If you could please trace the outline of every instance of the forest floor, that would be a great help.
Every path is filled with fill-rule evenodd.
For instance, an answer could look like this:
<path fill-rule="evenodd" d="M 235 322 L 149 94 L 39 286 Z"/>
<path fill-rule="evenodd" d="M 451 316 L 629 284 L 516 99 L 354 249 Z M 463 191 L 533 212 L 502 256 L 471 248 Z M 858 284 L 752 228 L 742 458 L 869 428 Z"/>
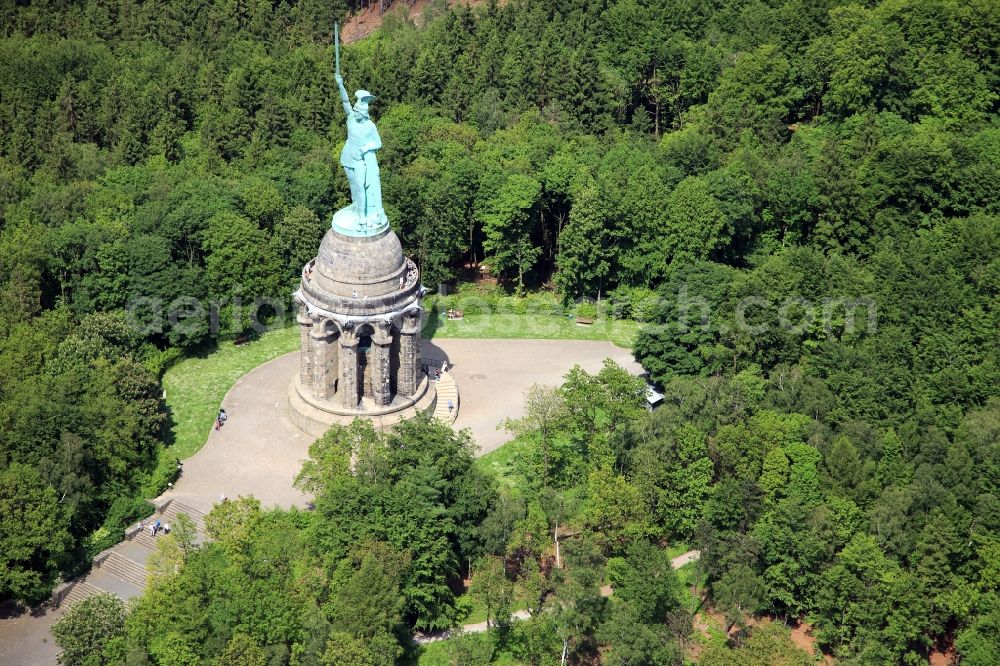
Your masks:
<path fill-rule="evenodd" d="M 820 653 L 817 644 L 817 640 L 813 633 L 813 628 L 811 624 L 804 622 L 797 624 L 791 628 L 791 641 L 800 649 L 811 655 L 821 654 L 824 663 L 830 665 L 834 663 L 834 658 L 830 655 Z"/>
<path fill-rule="evenodd" d="M 693 621 L 694 633 L 685 650 L 685 656 L 689 662 L 696 662 L 703 652 L 711 646 L 725 644 L 735 636 L 739 630 L 735 627 L 731 628 L 728 633 L 724 630 L 727 624 L 725 616 L 717 608 L 710 607 L 700 609 L 695 613 Z M 786 624 L 790 632 L 791 643 L 805 654 L 826 666 L 832 666 L 835 662 L 833 657 L 820 651 L 816 638 L 813 634 L 813 626 L 805 621 L 795 624 Z M 747 618 L 746 626 L 752 629 L 766 626 L 774 622 L 782 623 L 781 619 L 765 615 L 764 616 Z"/>
<path fill-rule="evenodd" d="M 418 666 L 435 666 L 454 663 L 448 653 L 448 644 L 453 632 L 444 632 L 440 635 L 422 640 Z M 678 573 L 683 582 L 689 579 L 693 563 L 700 558 L 700 550 L 686 550 L 686 544 L 678 544 L 669 549 L 672 556 L 671 565 Z M 485 618 L 485 609 L 477 608 L 474 616 L 470 616 L 469 621 L 461 627 L 461 634 L 481 633 L 490 630 Z M 501 650 L 499 654 L 495 654 L 493 663 L 507 665 L 522 665 L 511 654 Z M 515 621 L 531 619 L 531 613 L 527 610 L 520 610 L 513 613 L 511 617 Z M 613 587 L 604 584 L 601 588 L 601 596 L 608 597 L 613 595 Z M 518 594 L 523 594 L 523 590 L 517 590 Z"/>

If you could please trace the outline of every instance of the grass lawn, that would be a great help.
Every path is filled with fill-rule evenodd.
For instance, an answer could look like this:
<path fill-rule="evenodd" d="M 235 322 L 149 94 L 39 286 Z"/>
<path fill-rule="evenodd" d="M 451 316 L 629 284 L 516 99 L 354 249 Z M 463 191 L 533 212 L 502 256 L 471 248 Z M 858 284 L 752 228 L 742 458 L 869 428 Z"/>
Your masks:
<path fill-rule="evenodd" d="M 631 349 L 640 326 L 638 322 L 628 320 L 600 319 L 589 325 L 577 325 L 573 319 L 544 314 L 512 314 L 508 313 L 468 314 L 461 320 L 448 320 L 443 312 L 436 317 L 429 317 L 424 326 L 422 334 L 425 339 L 441 338 L 501 338 L 608 340 L 620 347 Z"/>
<path fill-rule="evenodd" d="M 458 597 L 459 603 L 466 604 L 470 611 L 468 616 L 460 622 L 461 625 L 476 624 L 486 621 L 486 610 L 485 606 L 481 604 L 479 600 L 468 593 L 464 592 Z M 512 613 L 525 609 L 529 606 L 529 593 L 519 584 L 515 582 L 514 593 L 511 610 Z"/>
<path fill-rule="evenodd" d="M 162 381 L 165 392 L 165 399 L 172 421 L 172 454 L 183 460 L 197 452 L 206 441 L 224 396 L 240 377 L 261 364 L 299 348 L 299 327 L 292 326 L 266 333 L 258 339 L 238 346 L 230 341 L 220 342 L 218 347 L 202 356 L 188 358 L 176 364 L 164 374 Z"/>
<path fill-rule="evenodd" d="M 475 659 L 484 655 L 489 654 L 490 650 L 484 647 L 478 649 L 467 647 L 461 649 L 455 644 L 461 641 L 470 642 L 470 637 L 438 641 L 422 646 L 417 662 L 417 666 L 451 666 L 456 663 L 486 663 Z M 517 661 L 509 652 L 502 651 L 493 654 L 489 663 L 498 666 L 521 666 L 524 662 Z M 490 641 L 481 634 L 470 635 L 480 646 L 485 646 Z M 460 655 L 469 659 L 460 661 L 455 658 Z"/>
<path fill-rule="evenodd" d="M 421 646 L 419 656 L 417 662 L 418 666 L 447 666 L 451 663 L 450 644 L 446 641 L 439 641 Z"/>
<path fill-rule="evenodd" d="M 515 464 L 517 456 L 522 452 L 527 450 L 534 444 L 529 437 L 519 437 L 508 442 L 483 456 L 476 459 L 475 464 L 485 471 L 491 472 L 502 486 L 509 488 L 516 488 L 523 487 L 524 481 Z"/>
<path fill-rule="evenodd" d="M 692 615 L 701 609 L 702 603 L 700 596 L 704 594 L 704 588 L 707 582 L 707 576 L 703 571 L 699 572 L 695 562 L 690 562 L 677 570 L 677 576 L 683 588 L 684 592 L 681 596 L 681 600 L 682 604 Z M 694 595 L 695 585 L 697 585 L 698 596 Z"/>

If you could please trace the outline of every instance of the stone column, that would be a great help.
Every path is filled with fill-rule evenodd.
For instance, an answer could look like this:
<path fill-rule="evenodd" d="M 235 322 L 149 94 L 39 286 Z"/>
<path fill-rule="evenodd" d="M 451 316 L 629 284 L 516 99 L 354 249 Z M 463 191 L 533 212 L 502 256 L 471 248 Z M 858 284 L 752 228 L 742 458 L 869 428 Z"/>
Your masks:
<path fill-rule="evenodd" d="M 356 409 L 359 401 L 358 384 L 358 363 L 357 355 L 358 337 L 351 331 L 344 331 L 340 336 L 338 393 L 342 406 L 349 409 Z"/>
<path fill-rule="evenodd" d="M 420 343 L 420 327 L 421 321 L 419 309 L 405 313 L 401 330 L 399 350 L 400 348 L 399 371 L 397 382 L 397 389 L 400 395 L 411 396 L 415 394 L 419 383 L 418 371 L 420 363 L 419 347 Z"/>
<path fill-rule="evenodd" d="M 336 357 L 336 351 L 332 348 L 334 341 L 332 334 L 323 333 L 323 327 L 315 326 L 311 335 L 312 359 L 312 382 L 313 396 L 318 400 L 328 400 L 332 394 L 331 360 Z"/>
<path fill-rule="evenodd" d="M 372 339 L 372 375 L 373 397 L 377 406 L 387 406 L 391 401 L 390 370 L 391 366 L 390 349 L 392 341 L 391 324 L 387 323 L 376 326 Z"/>
<path fill-rule="evenodd" d="M 299 374 L 300 382 L 305 386 L 311 386 L 313 381 L 312 364 L 312 343 L 310 334 L 313 326 L 313 322 L 307 314 L 304 306 L 299 309 L 296 321 L 299 325 L 300 333 L 300 369 Z"/>

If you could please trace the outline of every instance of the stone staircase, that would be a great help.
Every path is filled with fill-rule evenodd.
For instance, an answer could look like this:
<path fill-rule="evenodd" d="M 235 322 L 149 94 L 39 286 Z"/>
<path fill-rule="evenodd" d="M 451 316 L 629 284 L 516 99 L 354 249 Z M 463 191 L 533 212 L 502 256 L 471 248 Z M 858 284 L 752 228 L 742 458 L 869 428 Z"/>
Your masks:
<path fill-rule="evenodd" d="M 51 599 L 51 606 L 72 605 L 97 593 L 110 592 L 125 600 L 141 593 L 147 587 L 149 574 L 144 563 L 147 556 L 156 550 L 156 539 L 163 537 L 150 535 L 149 525 L 157 520 L 164 524 L 176 525 L 179 514 L 185 514 L 193 521 L 197 530 L 196 541 L 204 541 L 204 524 L 205 512 L 179 501 L 170 499 L 158 505 L 152 515 L 125 531 L 125 540 L 94 558 L 91 569 L 87 574 L 64 584 L 57 588 Z"/>
<path fill-rule="evenodd" d="M 141 522 L 141 529 L 132 528 L 126 532 L 126 539 L 144 545 L 152 550 L 156 549 L 156 538 L 149 533 L 149 525 L 159 519 L 162 524 L 169 524 L 173 527 L 177 522 L 177 517 L 181 514 L 187 515 L 194 523 L 199 535 L 204 535 L 204 520 L 206 513 L 176 500 L 171 500 L 166 506 Z"/>
<path fill-rule="evenodd" d="M 143 526 L 130 540 L 135 543 L 139 544 L 153 551 L 156 549 L 155 541 L 155 537 L 151 536 L 147 527 Z"/>
<path fill-rule="evenodd" d="M 447 372 L 443 372 L 440 379 L 436 383 L 437 394 L 435 408 L 433 414 L 434 417 L 448 424 L 453 424 L 457 417 L 459 409 L 459 396 L 457 384 L 451 374 Z M 449 411 L 448 406 L 449 399 L 453 405 L 453 409 Z"/>
<path fill-rule="evenodd" d="M 168 522 L 175 522 L 179 514 L 185 514 L 194 521 L 195 525 L 199 531 L 203 530 L 206 513 L 189 505 L 173 499 L 168 506 L 162 511 L 162 516 L 166 518 Z"/>
<path fill-rule="evenodd" d="M 82 579 L 78 579 L 70 583 L 65 593 L 59 601 L 57 605 L 65 605 L 70 606 L 89 597 L 104 591 Z"/>
<path fill-rule="evenodd" d="M 143 590 L 147 585 L 148 573 L 145 566 L 117 552 L 112 550 L 108 556 L 97 565 L 103 570 L 116 576 L 120 579 L 133 584 Z"/>

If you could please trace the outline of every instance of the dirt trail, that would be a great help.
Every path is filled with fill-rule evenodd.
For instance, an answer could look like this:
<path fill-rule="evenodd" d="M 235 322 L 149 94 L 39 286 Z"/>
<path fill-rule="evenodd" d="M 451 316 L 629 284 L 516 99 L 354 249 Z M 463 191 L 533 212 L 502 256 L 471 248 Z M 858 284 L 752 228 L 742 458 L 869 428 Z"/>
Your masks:
<path fill-rule="evenodd" d="M 418 26 L 423 25 L 425 11 L 431 0 L 390 0 L 388 9 L 383 13 L 379 11 L 379 2 L 373 2 L 369 8 L 351 16 L 342 28 L 341 37 L 345 44 L 350 44 L 367 36 L 380 27 L 384 16 L 393 13 L 407 13 L 409 17 Z M 474 6 L 484 4 L 486 0 L 449 0 L 450 7 L 460 4 Z M 503 5 L 508 0 L 500 0 L 499 4 Z"/>
<path fill-rule="evenodd" d="M 674 570 L 678 569 L 689 563 L 699 559 L 700 557 L 700 551 L 696 550 L 690 550 L 676 557 L 671 559 L 671 565 Z"/>
<path fill-rule="evenodd" d="M 829 666 L 834 663 L 833 656 L 821 653 L 817 646 L 817 641 L 813 633 L 813 628 L 811 624 L 803 622 L 791 627 L 791 641 L 798 647 L 810 655 L 814 656 L 818 654 L 822 654 L 823 663 Z"/>

